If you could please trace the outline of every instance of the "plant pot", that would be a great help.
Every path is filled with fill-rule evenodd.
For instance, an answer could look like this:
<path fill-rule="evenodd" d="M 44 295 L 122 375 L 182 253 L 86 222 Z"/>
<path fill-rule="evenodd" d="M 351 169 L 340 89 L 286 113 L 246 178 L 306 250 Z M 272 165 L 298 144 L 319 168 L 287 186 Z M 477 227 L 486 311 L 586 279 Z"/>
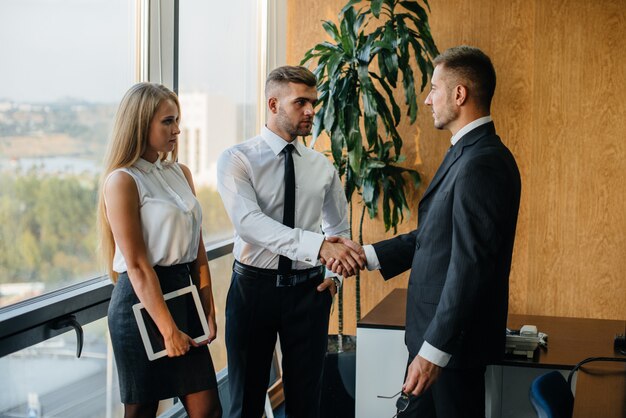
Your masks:
<path fill-rule="evenodd" d="M 329 335 L 328 340 L 328 351 L 326 355 L 322 380 L 322 388 L 320 410 L 320 418 L 353 418 L 355 415 L 355 394 L 356 372 L 356 336 L 342 336 L 342 346 L 340 351 L 338 335 Z"/>

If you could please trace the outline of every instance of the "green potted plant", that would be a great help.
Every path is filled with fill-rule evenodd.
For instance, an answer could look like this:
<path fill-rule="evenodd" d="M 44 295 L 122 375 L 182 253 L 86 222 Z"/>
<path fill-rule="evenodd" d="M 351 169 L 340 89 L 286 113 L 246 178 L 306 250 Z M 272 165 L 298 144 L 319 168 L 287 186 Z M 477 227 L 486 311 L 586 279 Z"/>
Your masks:
<path fill-rule="evenodd" d="M 430 33 L 427 11 L 416 1 L 378 0 L 350 0 L 339 14 L 339 27 L 330 21 L 324 21 L 322 25 L 333 41 L 323 41 L 307 51 L 301 64 L 316 63 L 314 71 L 318 79 L 319 104 L 315 118 L 313 137 L 314 141 L 323 130 L 330 136 L 333 159 L 340 175 L 345 180 L 346 194 L 352 212 L 352 195 L 357 191 L 363 203 L 357 237 L 362 245 L 362 228 L 366 208 L 371 219 L 377 216 L 380 197 L 386 231 L 392 228 L 395 232 L 408 206 L 406 198 L 407 174 L 415 188 L 420 182 L 417 171 L 399 166 L 405 158 L 401 155 L 403 140 L 396 129 L 402 118 L 402 112 L 393 94 L 401 81 L 409 123 L 413 124 L 417 116 L 417 96 L 414 72 L 410 64 L 414 59 L 421 73 L 420 91 L 424 88 L 433 69 L 431 60 L 439 53 Z M 357 285 L 357 320 L 360 320 L 360 299 Z M 359 11 L 354 7 L 361 4 Z"/>
<path fill-rule="evenodd" d="M 319 103 L 315 116 L 313 137 L 314 142 L 322 132 L 326 132 L 330 139 L 332 158 L 344 182 L 349 206 L 351 231 L 352 224 L 353 196 L 355 192 L 361 197 L 362 204 L 358 230 L 358 243 L 363 244 L 362 229 L 366 209 L 371 219 L 377 216 L 380 201 L 386 230 L 393 229 L 395 234 L 397 226 L 404 219 L 404 211 L 409 209 L 406 197 L 407 186 L 418 187 L 420 179 L 417 171 L 400 166 L 404 159 L 401 153 L 403 141 L 396 128 L 402 119 L 402 111 L 394 96 L 394 91 L 402 84 L 405 112 L 411 125 L 416 121 L 418 105 L 416 77 L 410 63 L 415 62 L 420 72 L 420 92 L 424 88 L 433 69 L 431 60 L 439 53 L 430 32 L 427 9 L 430 10 L 427 2 L 391 0 L 349 0 L 339 14 L 338 24 L 326 20 L 321 24 L 332 40 L 319 43 L 306 52 L 301 64 L 313 64 L 318 83 Z M 343 293 L 340 289 L 338 297 L 339 331 L 337 352 L 343 352 Z M 360 275 L 356 275 L 356 320 L 360 320 Z"/>

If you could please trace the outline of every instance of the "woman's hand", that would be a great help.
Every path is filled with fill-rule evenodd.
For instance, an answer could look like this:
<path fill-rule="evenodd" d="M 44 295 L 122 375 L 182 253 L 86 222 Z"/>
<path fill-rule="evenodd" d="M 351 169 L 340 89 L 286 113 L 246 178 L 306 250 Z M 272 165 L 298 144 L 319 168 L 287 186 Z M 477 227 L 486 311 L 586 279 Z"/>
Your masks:
<path fill-rule="evenodd" d="M 168 357 L 176 357 L 184 355 L 189 351 L 192 346 L 196 347 L 200 345 L 197 343 L 185 333 L 177 329 L 168 337 L 164 337 L 164 341 Z"/>

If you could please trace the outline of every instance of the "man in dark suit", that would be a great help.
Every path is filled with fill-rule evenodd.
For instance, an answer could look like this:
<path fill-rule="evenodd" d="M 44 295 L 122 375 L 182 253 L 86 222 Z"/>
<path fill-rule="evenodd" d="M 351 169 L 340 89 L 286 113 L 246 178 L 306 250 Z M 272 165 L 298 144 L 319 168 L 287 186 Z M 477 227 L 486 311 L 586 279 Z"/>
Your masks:
<path fill-rule="evenodd" d="M 411 268 L 408 286 L 405 339 L 410 355 L 403 391 L 413 396 L 406 411 L 400 413 L 399 417 L 485 417 L 485 365 L 498 361 L 504 353 L 505 334 L 508 306 L 509 275 L 519 206 L 521 185 L 519 172 L 513 156 L 497 135 L 489 113 L 496 82 L 495 70 L 489 58 L 477 48 L 462 46 L 449 49 L 435 59 L 430 92 L 425 102 L 432 109 L 435 127 L 452 132 L 451 147 L 419 203 L 418 216 L 419 225 L 416 230 L 363 248 L 370 269 L 380 269 L 384 278 L 389 279 Z M 340 265 L 328 259 L 328 265 L 341 273 Z"/>

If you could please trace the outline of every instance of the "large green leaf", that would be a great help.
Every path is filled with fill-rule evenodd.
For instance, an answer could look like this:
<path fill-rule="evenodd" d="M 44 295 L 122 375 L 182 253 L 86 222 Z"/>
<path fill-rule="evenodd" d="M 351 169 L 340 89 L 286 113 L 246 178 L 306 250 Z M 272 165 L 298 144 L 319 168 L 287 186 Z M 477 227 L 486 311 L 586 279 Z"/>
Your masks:
<path fill-rule="evenodd" d="M 331 43 L 327 41 L 324 41 L 313 48 L 314 51 L 324 52 L 335 51 L 339 50 L 338 46 Z"/>
<path fill-rule="evenodd" d="M 425 86 L 427 85 L 428 80 L 428 76 L 432 74 L 432 65 L 429 60 L 428 62 L 424 59 L 422 55 L 422 51 L 419 43 L 415 40 L 411 40 L 411 44 L 413 47 L 415 56 L 419 66 L 422 77 L 420 91 L 423 91 Z"/>
<path fill-rule="evenodd" d="M 332 37 L 335 42 L 340 42 L 341 38 L 339 33 L 339 29 L 337 27 L 333 22 L 329 21 L 323 21 L 322 25 L 325 31 Z"/>
<path fill-rule="evenodd" d="M 414 82 L 413 72 L 409 62 L 409 43 L 408 39 L 409 31 L 403 19 L 396 17 L 396 22 L 399 35 L 399 41 L 398 45 L 399 51 L 399 60 L 400 66 L 403 76 L 403 88 L 405 95 L 405 103 L 408 107 L 407 112 L 411 124 L 413 124 L 417 116 L 417 101 Z"/>
<path fill-rule="evenodd" d="M 377 182 L 375 178 L 367 177 L 366 177 L 364 182 L 363 185 L 362 197 L 365 202 L 372 202 L 376 188 L 377 188 Z"/>
<path fill-rule="evenodd" d="M 364 14 L 357 14 L 354 21 L 352 31 L 355 35 L 359 32 L 364 21 L 366 15 Z M 357 38 L 357 36 L 355 36 L 355 41 Z"/>
<path fill-rule="evenodd" d="M 420 6 L 418 2 L 414 1 L 400 1 L 399 4 L 406 9 L 410 11 L 416 15 L 423 21 L 427 21 L 428 17 L 426 11 Z"/>
<path fill-rule="evenodd" d="M 381 9 L 382 8 L 383 0 L 371 0 L 371 10 L 373 15 L 377 18 L 379 18 Z"/>
<path fill-rule="evenodd" d="M 341 22 L 340 27 L 341 40 L 341 44 L 345 54 L 352 59 L 354 57 L 355 47 L 357 36 L 354 30 L 354 25 L 356 18 L 356 13 L 353 7 L 349 7 L 343 14 L 344 18 Z"/>
<path fill-rule="evenodd" d="M 388 74 L 387 78 L 390 84 L 394 89 L 396 86 L 398 75 L 398 57 L 395 51 L 392 52 L 383 56 L 383 57 Z"/>
<path fill-rule="evenodd" d="M 371 43 L 370 43 L 365 42 L 359 49 L 357 53 L 357 58 L 359 65 L 359 66 L 363 66 L 367 67 L 369 64 L 371 57 L 370 58 L 371 47 Z"/>
<path fill-rule="evenodd" d="M 372 83 L 369 73 L 367 65 L 359 65 L 358 70 L 358 76 L 360 84 L 361 92 L 363 103 L 364 111 L 365 115 L 372 117 L 377 113 L 375 99 L 373 96 L 375 89 Z"/>
<path fill-rule="evenodd" d="M 331 146 L 331 150 L 333 157 L 336 166 L 341 166 L 343 155 L 343 150 L 345 146 L 344 136 L 339 129 L 335 129 L 334 131 L 330 132 Z"/>
<path fill-rule="evenodd" d="M 325 107 L 321 107 L 321 108 L 317 110 L 315 116 L 314 115 L 313 128 L 313 133 L 312 131 L 313 140 L 316 140 L 324 129 L 324 124 L 323 122 L 324 116 L 326 109 Z"/>
<path fill-rule="evenodd" d="M 342 128 L 346 136 L 352 134 L 352 132 L 356 132 L 360 133 L 360 128 L 359 130 L 361 113 L 359 108 L 358 103 L 352 103 L 347 100 L 343 102 L 343 106 L 341 109 L 341 113 L 343 117 L 341 121 L 343 125 Z"/>
<path fill-rule="evenodd" d="M 335 103 L 336 99 L 333 96 L 333 92 L 331 89 L 329 92 L 329 99 L 326 107 L 324 110 L 324 120 L 323 118 L 324 128 L 328 131 L 332 131 L 335 126 Z"/>
<path fill-rule="evenodd" d="M 351 169 L 357 173 L 359 172 L 361 162 L 361 158 L 363 154 L 363 148 L 361 144 L 361 135 L 358 131 L 352 133 L 351 137 L 351 141 L 355 148 L 348 150 L 348 154 L 350 166 Z"/>
<path fill-rule="evenodd" d="M 377 116 L 376 114 L 372 115 L 365 114 L 364 119 L 364 124 L 368 146 L 371 147 L 375 144 L 378 137 Z"/>
<path fill-rule="evenodd" d="M 375 90 L 373 94 L 373 98 L 376 103 L 379 117 L 381 118 L 387 134 L 392 137 L 399 136 L 399 134 L 396 129 L 396 125 L 393 117 L 391 113 L 383 96 L 376 90 Z"/>
<path fill-rule="evenodd" d="M 340 76 L 338 73 L 343 63 L 343 56 L 339 54 L 333 54 L 329 57 L 326 71 L 330 82 L 330 91 L 334 90 L 335 85 L 340 78 Z"/>
<path fill-rule="evenodd" d="M 392 107 L 392 112 L 394 120 L 394 126 L 397 126 L 401 118 L 401 113 L 400 109 L 395 100 L 392 89 L 388 84 L 383 77 L 379 76 L 376 74 L 371 72 L 370 75 L 375 78 L 376 78 L 387 94 L 387 96 Z"/>
<path fill-rule="evenodd" d="M 407 115 L 409 116 L 409 120 L 412 125 L 415 121 L 417 116 L 418 105 L 417 107 L 417 96 L 416 96 L 414 80 L 413 76 L 413 72 L 410 66 L 407 66 L 402 73 L 403 73 L 403 84 L 405 95 L 405 102 L 408 106 Z"/>

